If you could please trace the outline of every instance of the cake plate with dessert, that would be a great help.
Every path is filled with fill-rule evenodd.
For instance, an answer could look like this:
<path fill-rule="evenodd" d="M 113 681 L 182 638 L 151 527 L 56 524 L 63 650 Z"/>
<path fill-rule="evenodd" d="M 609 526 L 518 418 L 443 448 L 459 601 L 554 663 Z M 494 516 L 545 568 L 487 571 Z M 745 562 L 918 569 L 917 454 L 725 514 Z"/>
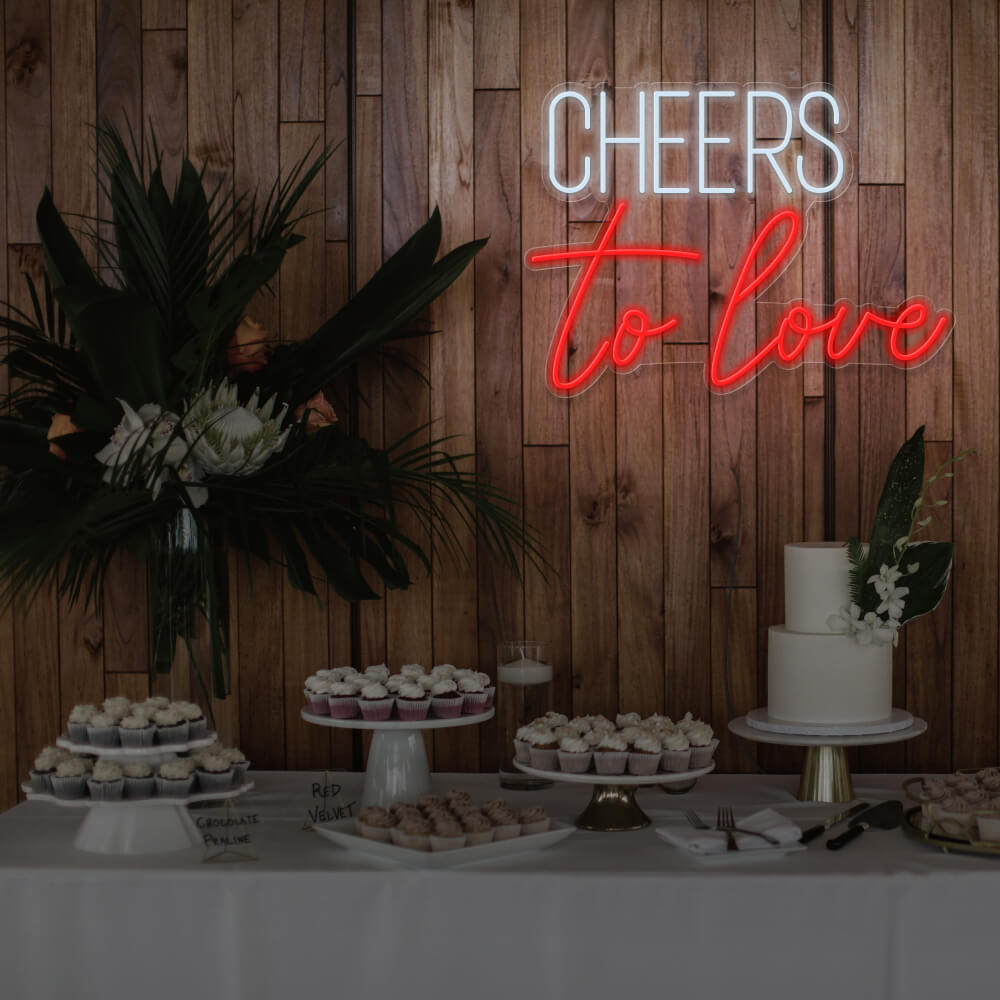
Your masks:
<path fill-rule="evenodd" d="M 475 714 L 464 714 L 451 718 L 429 717 L 423 720 L 409 721 L 395 718 L 384 721 L 367 721 L 362 718 L 338 718 L 314 713 L 303 707 L 301 717 L 310 724 L 334 728 L 372 731 L 373 737 L 368 755 L 361 805 L 388 808 L 393 802 L 414 800 L 430 791 L 430 775 L 422 732 L 480 724 L 494 717 L 493 707 Z"/>
<path fill-rule="evenodd" d="M 715 770 L 714 761 L 704 767 L 678 772 L 658 771 L 651 775 L 638 776 L 629 774 L 611 775 L 592 772 L 574 773 L 558 770 L 545 770 L 536 768 L 515 759 L 513 763 L 520 771 L 532 776 L 565 783 L 591 785 L 593 789 L 590 802 L 574 823 L 578 828 L 597 832 L 622 832 L 642 829 L 650 825 L 651 821 L 636 802 L 635 793 L 638 788 L 659 785 L 686 784 L 690 789 L 698 778 Z"/>
<path fill-rule="evenodd" d="M 894 710 L 886 719 L 869 724 L 870 728 L 864 732 L 864 723 L 850 727 L 842 724 L 816 725 L 813 733 L 794 731 L 795 723 L 769 718 L 766 709 L 757 709 L 747 715 L 731 720 L 727 728 L 735 735 L 751 741 L 784 746 L 805 747 L 806 753 L 797 795 L 798 800 L 835 803 L 851 801 L 854 797 L 852 780 L 846 754 L 846 748 L 891 744 L 905 741 L 921 735 L 928 729 L 927 722 L 899 709 Z M 849 728 L 855 729 L 854 733 L 844 733 Z M 907 719 L 906 725 L 898 725 Z"/>

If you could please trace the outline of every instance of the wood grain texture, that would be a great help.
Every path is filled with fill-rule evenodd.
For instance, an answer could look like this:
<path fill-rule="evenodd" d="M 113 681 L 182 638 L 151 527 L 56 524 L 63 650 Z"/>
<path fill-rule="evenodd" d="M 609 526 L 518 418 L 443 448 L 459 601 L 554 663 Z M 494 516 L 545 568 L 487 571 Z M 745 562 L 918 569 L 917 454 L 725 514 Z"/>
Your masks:
<path fill-rule="evenodd" d="M 377 95 L 381 93 L 382 55 L 382 20 L 383 14 L 380 2 L 364 2 L 355 4 L 355 91 L 357 95 Z"/>
<path fill-rule="evenodd" d="M 233 122 L 234 84 L 234 25 L 232 0 L 216 0 L 210 3 L 188 5 L 188 139 L 190 155 L 200 163 L 206 164 L 205 175 L 210 190 L 214 184 L 230 181 L 234 162 L 234 126 Z"/>
<path fill-rule="evenodd" d="M 519 85 L 519 0 L 475 0 L 475 51 L 474 86 L 478 89 L 516 89 Z M 462 0 L 463 5 L 469 5 L 471 0 Z"/>
<path fill-rule="evenodd" d="M 878 184 L 903 183 L 905 179 L 904 108 L 905 95 L 904 74 L 904 0 L 860 0 L 859 119 L 859 182 Z"/>
<path fill-rule="evenodd" d="M 476 91 L 475 110 L 477 140 L 475 151 L 475 220 L 477 237 L 489 236 L 489 243 L 475 258 L 476 314 L 476 396 L 477 473 L 513 498 L 523 499 L 522 429 L 520 425 L 522 352 L 520 269 L 510 263 L 521 258 L 518 135 L 518 94 L 508 91 Z M 479 663 L 495 665 L 497 642 L 524 635 L 523 588 L 516 578 L 486 551 L 481 541 L 478 549 Z M 497 769 L 496 724 L 487 723 L 479 727 L 481 769 Z"/>
<path fill-rule="evenodd" d="M 51 56 L 49 10 L 47 5 L 28 0 L 11 0 L 4 4 L 6 51 L 6 160 L 7 242 L 11 244 L 32 242 L 37 239 L 34 212 L 46 186 L 51 186 Z"/>
<path fill-rule="evenodd" d="M 142 0 L 141 8 L 142 12 L 142 29 L 184 29 L 187 23 L 186 0 Z"/>
<path fill-rule="evenodd" d="M 331 152 L 326 168 L 326 239 L 331 240 L 348 240 L 350 232 L 350 122 L 351 114 L 350 43 L 347 5 L 335 0 L 327 0 L 326 4 L 324 69 L 325 87 L 325 141 Z"/>
<path fill-rule="evenodd" d="M 997 12 L 994 5 L 964 4 L 955 8 L 953 19 L 953 86 L 955 112 L 953 144 L 954 236 L 953 250 L 954 308 L 962 323 L 954 336 L 954 444 L 977 449 L 973 475 L 967 468 L 954 482 L 953 534 L 957 540 L 953 585 L 953 767 L 978 766 L 978 761 L 996 759 L 998 718 L 996 541 L 998 534 L 998 438 L 996 403 L 1000 389 L 996 343 L 981 332 L 997 328 L 998 253 L 997 114 L 998 63 Z"/>
<path fill-rule="evenodd" d="M 757 89 L 770 89 L 769 85 L 779 92 L 787 95 L 794 109 L 797 92 L 803 84 L 815 82 L 819 77 L 804 79 L 802 73 L 802 0 L 772 0 L 755 4 L 755 85 Z M 790 125 L 792 139 L 800 135 L 799 121 L 793 116 L 792 122 L 786 122 L 785 115 L 773 100 L 756 101 L 755 134 L 760 139 L 783 139 Z"/>
<path fill-rule="evenodd" d="M 615 426 L 608 416 L 615 408 L 616 380 L 608 373 L 587 391 L 570 399 L 570 589 L 572 632 L 573 714 L 601 714 L 616 703 L 618 692 L 617 494 L 615 460 Z M 598 273 L 577 335 L 585 349 L 613 326 L 615 311 L 615 285 L 613 268 L 607 266 Z M 600 227 L 595 223 L 570 224 L 570 243 L 593 243 Z"/>
<path fill-rule="evenodd" d="M 143 33 L 143 78 L 157 81 L 157 86 L 144 88 L 143 97 L 143 130 L 147 143 L 151 146 L 153 136 L 163 156 L 163 179 L 169 193 L 173 191 L 187 145 L 187 34 L 183 31 L 164 30 Z"/>
<path fill-rule="evenodd" d="M 99 119 L 107 119 L 120 130 L 125 130 L 128 122 L 136 127 L 141 118 L 141 93 L 142 73 L 140 5 L 129 0 L 98 0 L 97 17 L 97 87 Z"/>
<path fill-rule="evenodd" d="M 925 1 L 906 4 L 905 142 L 912 155 L 906 156 L 906 258 L 907 296 L 919 295 L 930 301 L 936 310 L 952 308 L 952 263 L 948 248 L 953 242 L 952 209 L 952 125 L 951 4 L 945 0 L 933 3 Z M 909 433 L 924 424 L 928 440 L 952 440 L 952 342 L 950 337 L 929 361 L 907 373 L 907 429 Z"/>
<path fill-rule="evenodd" d="M 754 639 L 757 625 L 756 589 L 738 587 L 729 592 L 721 588 L 713 588 L 711 593 L 712 643 L 712 719 L 723 721 L 744 714 L 758 704 L 756 676 L 757 670 Z M 723 723 L 716 727 L 716 736 L 721 740 L 715 756 L 717 770 L 729 772 L 753 771 L 759 745 L 736 739 Z M 727 614 L 729 618 L 728 656 L 724 642 Z"/>
<path fill-rule="evenodd" d="M 280 117 L 283 122 L 300 121 L 322 121 L 324 117 L 324 0 L 280 0 L 279 66 L 280 84 Z"/>

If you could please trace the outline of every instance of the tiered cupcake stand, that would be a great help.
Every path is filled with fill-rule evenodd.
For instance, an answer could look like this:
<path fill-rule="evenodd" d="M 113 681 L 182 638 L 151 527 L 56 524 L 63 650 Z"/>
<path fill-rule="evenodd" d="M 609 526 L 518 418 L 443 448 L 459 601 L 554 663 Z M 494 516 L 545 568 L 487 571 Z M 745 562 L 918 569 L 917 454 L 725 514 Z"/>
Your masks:
<path fill-rule="evenodd" d="M 395 719 L 378 722 L 366 721 L 362 718 L 338 719 L 313 713 L 304 707 L 301 712 L 302 718 L 311 724 L 333 728 L 372 731 L 373 737 L 369 751 L 362 797 L 362 808 L 372 805 L 388 808 L 395 801 L 412 801 L 430 791 L 430 774 L 422 735 L 424 731 L 453 728 L 479 724 L 492 718 L 496 712 L 491 708 L 479 714 L 466 714 L 450 719 L 431 718 L 421 721 L 406 721 Z"/>
<path fill-rule="evenodd" d="M 88 799 L 68 799 L 32 790 L 29 784 L 22 785 L 28 799 L 47 802 L 66 808 L 88 810 L 74 840 L 76 849 L 93 853 L 128 855 L 163 853 L 202 846 L 203 840 L 188 812 L 187 806 L 194 803 L 230 800 L 251 791 L 255 784 L 247 780 L 240 786 L 220 791 L 194 793 L 184 797 L 157 797 L 103 801 Z M 211 745 L 217 739 L 214 732 L 202 738 L 181 743 L 141 748 L 105 747 L 74 743 L 65 736 L 57 740 L 57 745 L 70 751 L 122 762 L 144 761 L 152 766 L 173 758 L 179 753 Z"/>
<path fill-rule="evenodd" d="M 638 788 L 657 785 L 668 787 L 672 785 L 686 785 L 689 789 L 698 778 L 714 770 L 714 762 L 704 767 L 681 772 L 660 772 L 647 776 L 637 776 L 626 774 L 610 776 L 593 773 L 574 774 L 561 771 L 541 770 L 515 760 L 514 764 L 521 771 L 532 776 L 565 783 L 589 785 L 593 788 L 590 802 L 575 822 L 579 829 L 604 832 L 617 832 L 639 830 L 649 825 L 651 821 L 636 802 L 635 793 Z"/>
<path fill-rule="evenodd" d="M 893 744 L 921 736 L 927 729 L 927 723 L 902 709 L 894 709 L 891 715 L 881 722 L 852 725 L 800 725 L 771 718 L 763 707 L 730 721 L 728 728 L 737 736 L 751 741 L 775 745 L 807 748 L 797 796 L 798 800 L 835 803 L 852 801 L 854 797 L 852 780 L 846 754 L 846 748 Z"/>

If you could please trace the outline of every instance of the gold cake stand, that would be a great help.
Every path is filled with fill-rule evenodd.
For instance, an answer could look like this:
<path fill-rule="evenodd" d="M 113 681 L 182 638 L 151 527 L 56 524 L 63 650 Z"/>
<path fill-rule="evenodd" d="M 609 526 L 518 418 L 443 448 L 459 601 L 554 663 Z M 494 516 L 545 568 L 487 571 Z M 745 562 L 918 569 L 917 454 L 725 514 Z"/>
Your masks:
<path fill-rule="evenodd" d="M 748 725 L 745 715 L 730 721 L 728 727 L 734 735 L 751 741 L 775 745 L 805 747 L 806 753 L 797 796 L 798 800 L 835 803 L 852 801 L 854 797 L 852 779 L 846 755 L 846 748 L 899 743 L 921 735 L 929 728 L 924 720 L 914 717 L 911 724 L 905 728 L 889 732 L 837 736 L 831 735 L 813 736 L 791 733 L 768 732 Z"/>
<path fill-rule="evenodd" d="M 626 774 L 610 776 L 593 773 L 576 774 L 538 769 L 514 760 L 515 767 L 527 774 L 556 782 L 593 786 L 591 801 L 574 823 L 581 829 L 603 832 L 620 832 L 638 830 L 650 825 L 651 821 L 636 802 L 635 795 L 638 788 L 658 785 L 667 787 L 671 785 L 686 786 L 684 790 L 692 788 L 698 778 L 715 770 L 714 762 L 705 767 L 682 772 L 661 772 L 648 776 L 638 776 Z"/>

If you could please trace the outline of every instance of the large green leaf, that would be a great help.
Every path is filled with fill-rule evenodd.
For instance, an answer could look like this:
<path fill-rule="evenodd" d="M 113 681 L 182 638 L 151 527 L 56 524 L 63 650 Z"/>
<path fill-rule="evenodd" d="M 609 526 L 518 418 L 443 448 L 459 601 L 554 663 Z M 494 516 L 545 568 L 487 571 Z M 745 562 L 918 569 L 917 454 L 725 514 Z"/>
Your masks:
<path fill-rule="evenodd" d="M 56 209 L 50 191 L 46 187 L 36 212 L 36 221 L 45 257 L 48 274 L 55 289 L 72 288 L 80 292 L 97 289 L 99 283 L 76 241 Z"/>
<path fill-rule="evenodd" d="M 897 584 L 908 588 L 909 592 L 904 599 L 904 606 L 901 622 L 905 623 L 935 609 L 941 601 L 947 587 L 953 560 L 953 544 L 948 542 L 935 542 L 928 541 L 914 543 L 906 547 L 902 568 L 905 573 L 909 565 L 918 565 L 917 570 L 904 576 Z"/>

